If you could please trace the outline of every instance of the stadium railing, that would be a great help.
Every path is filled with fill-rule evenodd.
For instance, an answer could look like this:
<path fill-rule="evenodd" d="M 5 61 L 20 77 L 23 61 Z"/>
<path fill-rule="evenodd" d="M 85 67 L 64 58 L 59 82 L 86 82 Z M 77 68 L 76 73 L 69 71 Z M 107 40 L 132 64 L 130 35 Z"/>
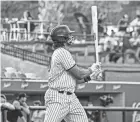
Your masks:
<path fill-rule="evenodd" d="M 95 106 L 93 107 L 83 106 L 86 112 L 87 111 L 89 110 L 90 111 L 100 111 L 98 112 L 105 111 L 117 111 L 115 112 L 121 111 L 122 113 L 122 122 L 126 122 L 126 116 L 125 112 L 128 111 L 126 112 L 131 111 L 140 111 L 140 108 L 125 107 L 107 107 Z M 30 107 L 31 112 L 33 110 L 44 110 L 47 108 L 45 106 L 39 107 L 41 106 L 37 107 L 31 106 Z M 29 122 L 30 122 L 30 120 L 26 121 Z"/>
<path fill-rule="evenodd" d="M 87 106 L 83 106 L 86 111 L 94 111 L 98 110 L 99 112 L 108 111 L 117 111 L 115 112 L 121 111 L 122 113 L 122 122 L 127 122 L 126 119 L 126 112 L 135 111 L 140 111 L 140 108 L 128 107 L 110 107 L 106 106 L 108 107 L 97 106 L 91 107 Z M 103 81 L 91 81 L 88 83 L 101 84 L 114 84 L 112 85 L 117 84 L 117 85 L 121 84 L 124 85 L 122 84 L 127 85 L 140 85 L 140 82 L 126 82 L 118 81 L 120 82 L 116 81 L 109 82 Z M 31 111 L 36 110 L 45 110 L 45 106 L 33 107 L 35 106 L 29 106 L 29 107 Z M 3 121 L 1 122 L 6 122 L 6 119 L 5 114 L 3 109 L 2 111 Z M 27 116 L 27 120 L 29 120 L 26 122 L 30 122 L 30 116 L 31 115 Z M 34 82 L 38 82 L 38 80 L 31 80 L 31 82 L 34 81 Z M 40 80 L 45 82 L 47 81 L 45 80 Z M 19 79 L 16 80 L 19 81 Z M 30 80 L 27 81 L 30 82 Z"/>
<path fill-rule="evenodd" d="M 24 24 L 27 23 L 27 31 L 26 33 L 28 37 L 28 39 L 27 37 L 28 42 L 31 36 L 31 34 L 38 34 L 40 35 L 47 34 L 48 36 L 49 32 L 47 32 L 47 28 L 45 29 L 43 29 L 41 25 L 44 24 L 48 26 L 48 28 L 51 28 L 57 25 L 58 23 L 57 21 L 53 21 L 49 22 L 51 21 L 47 21 L 43 20 L 45 21 L 35 20 L 29 20 L 25 22 L 26 21 L 16 20 L 18 21 L 10 20 L 16 24 L 20 23 Z M 30 23 L 38 23 L 39 28 L 37 32 L 30 32 Z M 64 21 L 60 24 L 67 24 L 68 26 L 73 25 L 78 25 L 78 23 L 74 22 L 68 22 Z M 1 32 L 6 32 L 4 33 L 8 36 L 9 35 L 5 33 L 11 33 L 9 29 L 9 31 L 4 29 L 1 29 Z M 117 28 L 117 25 L 105 24 L 104 23 L 104 27 L 111 26 L 113 26 Z M 76 33 L 73 35 L 80 37 L 85 37 L 83 36 L 85 35 Z M 91 34 L 86 34 L 86 37 L 92 37 L 94 36 Z M 140 27 L 138 26 L 128 26 L 132 28 L 133 31 L 135 27 Z M 2 21 L 2 24 L 9 24 L 9 22 L 6 22 Z M 13 33 L 15 34 L 16 33 L 22 33 L 19 31 L 14 31 Z M 92 23 L 89 23 L 87 24 L 91 25 L 92 28 Z M 21 28 L 16 28 L 19 29 Z M 9 41 L 11 40 L 6 40 Z M 92 39 L 94 38 L 90 38 Z"/>
<path fill-rule="evenodd" d="M 126 107 L 107 107 L 95 106 L 93 107 L 83 106 L 86 112 L 87 111 L 89 110 L 90 111 L 99 111 L 100 112 L 105 111 L 103 112 L 107 111 L 111 111 L 120 112 L 118 111 L 122 112 L 122 122 L 127 122 L 126 119 L 126 112 L 136 111 L 140 111 L 140 108 Z M 29 107 L 31 111 L 38 110 L 44 110 L 47 108 L 45 106 L 41 106 L 37 107 L 33 106 L 29 106 Z M 2 110 L 2 122 L 6 122 L 6 115 L 4 111 L 6 110 Z M 27 122 L 31 122 L 30 117 L 30 115 L 27 115 Z"/>
<path fill-rule="evenodd" d="M 26 50 L 16 47 L 12 45 L 1 43 L 1 51 L 2 53 L 10 55 L 16 57 L 20 58 L 20 59 L 29 61 L 39 64 L 47 66 L 49 65 L 49 62 L 51 57 L 49 56 L 42 55 L 37 53 L 35 53 L 31 51 Z"/>
<path fill-rule="evenodd" d="M 51 23 L 53 23 L 55 25 L 58 23 L 54 21 L 54 22 L 43 21 L 37 20 L 29 20 L 31 21 L 27 21 L 28 27 L 28 29 L 27 30 L 30 30 L 30 23 L 47 23 L 49 27 L 50 22 Z M 29 37 L 30 37 L 31 34 L 35 33 L 36 34 L 40 34 L 38 35 L 42 34 L 40 35 L 44 34 L 48 34 L 46 35 L 50 34 L 47 32 L 43 32 L 45 31 L 41 30 L 43 28 L 40 28 L 40 30 L 39 32 L 33 32 L 27 31 L 28 38 Z M 125 57 L 124 52 L 124 51 L 120 53 L 117 54 L 121 57 L 123 57 L 123 62 L 122 60 L 123 64 L 125 62 L 124 57 Z M 18 40 L 20 41 L 13 41 L 15 40 L 11 41 L 10 40 L 4 41 L 2 39 L 2 42 L 6 42 L 10 43 L 14 42 L 18 43 L 16 42 L 22 42 L 24 41 Z M 82 38 L 80 37 L 84 35 L 81 34 L 76 33 L 76 34 L 73 35 L 79 38 L 79 37 Z M 85 35 L 88 37 L 92 37 L 92 40 L 90 41 L 93 41 L 93 36 L 94 35 L 90 34 Z M 101 56 L 102 54 L 106 56 L 106 55 L 110 53 L 108 52 L 103 52 L 105 51 L 101 52 Z M 90 55 L 95 55 L 95 52 L 91 52 L 91 53 L 88 54 Z M 25 43 L 26 42 L 31 43 L 29 42 L 33 43 L 32 42 L 28 40 L 29 38 L 27 40 L 28 41 L 24 40 Z M 23 52 L 22 50 L 23 54 L 27 54 L 26 53 L 25 49 Z M 71 23 L 64 22 L 63 23 L 69 24 Z M 6 31 L 8 32 L 4 32 L 6 33 L 10 33 L 10 31 Z M 78 24 L 76 23 L 70 22 L 73 24 Z M 121 38 L 123 36 L 116 36 Z M 80 44 L 85 46 L 87 45 L 85 44 Z M 75 54 L 75 55 L 79 54 L 79 52 Z M 33 59 L 27 59 L 31 61 Z M 20 32 L 16 32 L 14 33 L 18 33 Z M 40 60 L 44 59 L 42 58 L 40 59 Z M 43 41 L 46 42 L 46 41 L 47 40 Z M 30 54 L 29 52 L 28 56 Z M 38 61 L 38 62 L 42 62 L 40 61 Z M 38 56 L 41 57 L 43 56 Z M 106 24 L 105 26 L 107 26 Z M 1 31 L 3 31 L 2 29 Z M 76 46 L 78 46 L 77 44 Z M 127 48 L 129 48 L 128 46 Z M 24 55 L 23 57 L 25 57 Z M 134 57 L 136 57 L 135 55 Z M 81 52 L 80 53 L 81 55 Z M 83 53 L 82 54 L 83 56 Z M 39 57 L 38 59 L 39 60 Z M 43 64 L 44 66 L 44 63 Z"/>
<path fill-rule="evenodd" d="M 51 58 L 51 55 L 49 55 L 47 56 L 42 53 L 38 53 L 38 50 L 36 53 L 28 50 L 28 49 L 25 48 L 25 49 L 20 48 L 14 45 L 17 42 L 12 42 L 8 43 L 2 42 L 1 45 L 1 52 L 5 54 L 13 56 L 21 59 L 24 60 L 30 61 L 36 63 L 47 66 L 49 65 L 49 62 Z M 90 52 L 86 51 L 88 50 L 88 46 L 91 46 L 92 44 L 93 48 L 95 44 L 93 43 L 95 42 L 89 43 L 91 42 L 88 42 L 84 44 L 78 44 L 72 45 L 70 51 L 74 56 L 77 63 L 78 63 L 77 60 L 77 56 L 84 56 L 89 55 L 94 57 L 95 59 L 95 51 Z M 80 50 L 78 49 L 72 49 L 74 48 L 78 48 L 76 47 L 82 47 L 85 48 L 82 52 L 81 49 L 81 48 L 80 49 Z M 101 53 L 101 56 L 104 52 L 103 51 L 98 54 L 100 55 Z M 35 42 L 38 43 L 45 43 L 43 42 Z M 103 46 L 103 44 L 98 44 L 101 46 Z M 29 42 L 33 44 L 35 43 L 33 42 Z M 46 42 L 49 44 L 50 46 L 50 42 Z"/>

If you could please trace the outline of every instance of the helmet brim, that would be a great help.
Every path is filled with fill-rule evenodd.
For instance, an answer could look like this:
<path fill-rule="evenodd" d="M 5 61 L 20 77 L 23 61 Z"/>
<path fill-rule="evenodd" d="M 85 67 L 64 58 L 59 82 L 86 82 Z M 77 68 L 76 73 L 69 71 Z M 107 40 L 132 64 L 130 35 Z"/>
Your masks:
<path fill-rule="evenodd" d="M 69 33 L 74 33 L 75 31 L 70 30 Z"/>
<path fill-rule="evenodd" d="M 70 28 L 66 25 L 59 25 L 55 27 L 51 30 L 50 35 L 52 36 L 57 35 L 58 36 L 62 36 L 66 34 L 70 34 L 76 32 L 72 30 L 70 30 Z"/>

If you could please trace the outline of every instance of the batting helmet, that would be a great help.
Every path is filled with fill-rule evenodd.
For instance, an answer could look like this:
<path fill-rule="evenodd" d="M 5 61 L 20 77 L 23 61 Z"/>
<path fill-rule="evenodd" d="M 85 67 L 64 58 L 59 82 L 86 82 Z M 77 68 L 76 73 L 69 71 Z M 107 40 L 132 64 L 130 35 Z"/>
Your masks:
<path fill-rule="evenodd" d="M 50 35 L 52 39 L 54 42 L 59 42 L 57 41 L 62 42 L 63 42 L 63 43 L 68 41 L 69 39 L 69 35 L 74 32 L 76 31 L 71 31 L 67 25 L 59 25 L 55 27 L 54 27 L 51 32 Z"/>

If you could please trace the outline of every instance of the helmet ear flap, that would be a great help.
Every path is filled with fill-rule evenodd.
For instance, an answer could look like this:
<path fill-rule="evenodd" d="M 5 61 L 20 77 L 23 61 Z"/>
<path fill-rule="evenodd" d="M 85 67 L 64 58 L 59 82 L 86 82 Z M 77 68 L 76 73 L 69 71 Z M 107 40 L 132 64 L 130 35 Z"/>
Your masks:
<path fill-rule="evenodd" d="M 53 41 L 57 41 L 57 37 L 55 36 L 51 36 L 51 38 Z"/>

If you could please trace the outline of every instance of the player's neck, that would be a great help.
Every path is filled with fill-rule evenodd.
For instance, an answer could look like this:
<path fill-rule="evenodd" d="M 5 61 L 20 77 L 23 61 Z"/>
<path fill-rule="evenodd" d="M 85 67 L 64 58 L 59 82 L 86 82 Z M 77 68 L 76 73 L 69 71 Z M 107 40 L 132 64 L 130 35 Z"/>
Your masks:
<path fill-rule="evenodd" d="M 68 43 L 64 44 L 63 48 L 69 51 L 70 49 L 70 45 L 68 45 L 66 44 Z"/>

